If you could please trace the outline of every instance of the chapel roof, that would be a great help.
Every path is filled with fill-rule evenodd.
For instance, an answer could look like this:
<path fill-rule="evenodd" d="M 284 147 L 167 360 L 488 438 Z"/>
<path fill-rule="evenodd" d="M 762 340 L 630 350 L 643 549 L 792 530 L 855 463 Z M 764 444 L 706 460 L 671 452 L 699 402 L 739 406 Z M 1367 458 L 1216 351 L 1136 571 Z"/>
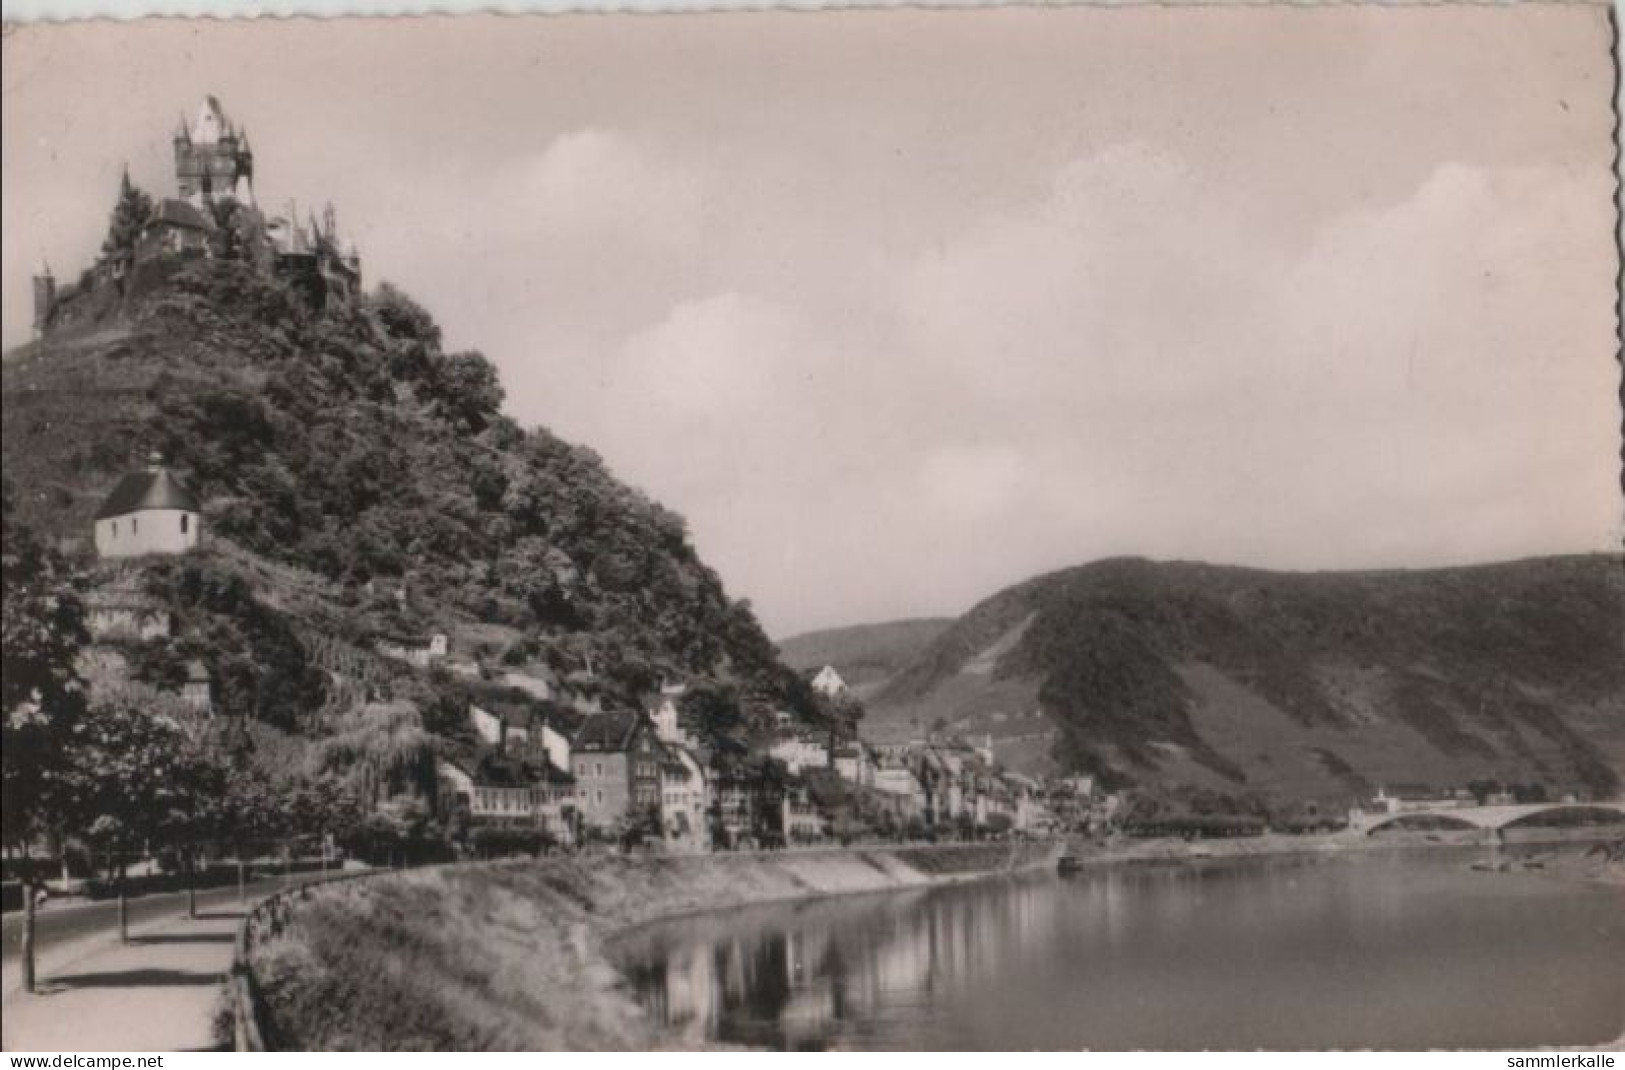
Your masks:
<path fill-rule="evenodd" d="M 147 468 L 124 476 L 105 500 L 96 516 L 97 520 L 148 510 L 181 510 L 199 513 L 200 507 L 197 498 L 171 471 L 156 459 Z"/>

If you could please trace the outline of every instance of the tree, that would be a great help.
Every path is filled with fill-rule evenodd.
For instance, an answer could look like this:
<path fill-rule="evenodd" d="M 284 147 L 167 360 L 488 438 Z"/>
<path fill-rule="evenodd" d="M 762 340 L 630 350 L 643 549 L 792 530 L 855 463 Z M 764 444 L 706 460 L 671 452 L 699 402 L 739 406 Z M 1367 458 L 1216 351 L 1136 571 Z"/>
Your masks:
<path fill-rule="evenodd" d="M 643 846 L 651 840 L 657 843 L 661 840 L 661 825 L 658 805 L 650 804 L 642 807 L 629 808 L 617 823 L 616 836 L 624 853 Z"/>
<path fill-rule="evenodd" d="M 114 873 L 122 869 L 121 856 L 146 845 L 175 848 L 190 859 L 200 841 L 210 837 L 225 794 L 224 768 L 215 761 L 201 742 L 168 717 L 156 716 L 127 701 L 93 703 L 74 727 L 61 802 L 75 829 L 95 850 L 112 855 Z"/>
<path fill-rule="evenodd" d="M 390 282 L 382 281 L 367 304 L 387 334 L 394 340 L 420 343 L 431 349 L 438 349 L 441 343 L 441 330 L 429 312 L 421 305 Z"/>
<path fill-rule="evenodd" d="M 473 830 L 472 837 L 473 850 L 480 859 L 491 859 L 526 854 L 534 856 L 540 855 L 551 846 L 551 838 L 540 828 L 521 826 L 511 827 L 495 826 L 482 826 Z"/>
<path fill-rule="evenodd" d="M 703 740 L 709 743 L 735 735 L 744 726 L 744 717 L 737 688 L 727 684 L 705 681 L 692 686 L 678 701 L 680 718 L 683 724 L 692 725 Z"/>
<path fill-rule="evenodd" d="M 271 840 L 289 831 L 296 788 L 291 782 L 276 783 L 251 761 L 239 759 L 226 764 L 224 789 L 217 799 L 210 823 L 216 835 L 232 849 L 233 856 L 239 860 L 249 856 L 253 847 Z"/>
<path fill-rule="evenodd" d="M 358 833 L 366 852 L 375 860 L 382 860 L 389 865 L 413 865 L 434 849 L 444 854 L 445 847 L 441 829 L 432 819 L 425 804 L 418 798 L 403 795 L 388 799 L 361 822 Z"/>
<path fill-rule="evenodd" d="M 417 710 L 404 702 L 370 704 L 351 711 L 339 718 L 334 735 L 322 740 L 315 756 L 317 774 L 333 777 L 356 798 L 370 804 L 416 790 L 425 793 L 433 786 L 434 766 L 432 739 L 424 730 Z"/>
<path fill-rule="evenodd" d="M 316 837 L 324 843 L 330 838 L 338 842 L 350 842 L 360 836 L 368 817 L 367 809 L 348 786 L 336 778 L 323 776 L 314 778 L 302 777 L 281 788 L 283 813 L 282 830 L 297 836 Z"/>
<path fill-rule="evenodd" d="M 0 768 L 3 772 L 3 798 L 0 807 L 4 844 L 27 860 L 32 843 L 51 828 L 60 809 L 57 795 L 68 764 L 68 750 L 74 728 L 84 711 L 85 693 L 75 665 L 79 650 L 88 640 L 82 607 L 73 589 L 73 576 L 65 562 L 16 519 L 10 486 L 0 486 L 0 573 L 3 579 L 0 691 L 3 695 L 3 737 L 0 741 Z"/>
<path fill-rule="evenodd" d="M 481 431 L 501 407 L 505 395 L 495 368 L 482 353 L 469 351 L 446 356 L 437 366 L 437 380 L 431 389 L 430 397 L 444 416 L 461 428 L 476 432 Z"/>
<path fill-rule="evenodd" d="M 153 202 L 147 194 L 132 183 L 127 168 L 122 175 L 120 193 L 110 219 L 109 229 L 102 246 L 103 257 L 113 258 L 132 252 L 141 232 L 153 214 Z"/>
<path fill-rule="evenodd" d="M 84 689 L 75 667 L 78 653 L 88 637 L 68 566 L 16 518 L 10 484 L 0 481 L 0 648 L 0 810 L 0 840 L 21 858 L 25 915 L 20 944 L 24 990 L 35 991 L 34 930 L 34 888 L 39 878 L 29 853 L 34 842 L 54 824 L 60 834 L 63 783 L 69 760 L 71 735 L 84 709 Z"/>
<path fill-rule="evenodd" d="M 212 201 L 209 206 L 216 227 L 210 241 L 213 253 L 220 260 L 247 260 L 256 234 L 256 215 L 232 197 L 222 197 Z"/>
<path fill-rule="evenodd" d="M 1514 785 L 1512 789 L 1515 801 L 1525 804 L 1532 803 L 1543 803 L 1549 801 L 1548 791 L 1544 784 L 1539 782 Z"/>

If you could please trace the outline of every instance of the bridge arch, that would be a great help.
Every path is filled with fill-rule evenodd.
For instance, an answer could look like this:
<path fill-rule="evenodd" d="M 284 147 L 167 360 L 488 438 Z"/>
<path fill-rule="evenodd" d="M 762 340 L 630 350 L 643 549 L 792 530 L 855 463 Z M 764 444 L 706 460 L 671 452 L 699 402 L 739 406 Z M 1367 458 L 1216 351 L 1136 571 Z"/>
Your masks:
<path fill-rule="evenodd" d="M 1481 830 L 1487 827 L 1455 813 L 1425 811 L 1396 813 L 1383 818 L 1365 829 L 1368 836 L 1386 832 L 1427 832 Z"/>
<path fill-rule="evenodd" d="M 1371 816 L 1371 823 L 1363 828 L 1366 834 L 1400 831 L 1457 831 L 1473 829 L 1492 831 L 1528 828 L 1569 828 L 1625 826 L 1625 805 L 1610 803 L 1547 803 L 1417 810 Z"/>
<path fill-rule="evenodd" d="M 1512 829 L 1528 827 L 1576 827 L 1625 825 L 1625 809 L 1618 805 L 1592 803 L 1582 804 L 1572 803 L 1568 804 L 1553 804 L 1511 818 L 1498 827 L 1505 829 Z M 1563 819 L 1554 823 L 1554 816 Z"/>

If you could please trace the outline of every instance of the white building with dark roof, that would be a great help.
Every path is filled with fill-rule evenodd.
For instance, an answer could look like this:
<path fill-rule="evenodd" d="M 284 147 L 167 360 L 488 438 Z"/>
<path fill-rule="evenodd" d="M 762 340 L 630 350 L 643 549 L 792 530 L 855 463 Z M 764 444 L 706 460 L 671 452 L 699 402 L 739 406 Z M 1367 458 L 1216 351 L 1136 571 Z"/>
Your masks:
<path fill-rule="evenodd" d="M 201 531 L 201 511 L 197 498 L 154 454 L 146 468 L 123 477 L 98 511 L 94 526 L 95 546 L 101 558 L 123 558 L 149 554 L 181 554 L 198 547 Z"/>
<path fill-rule="evenodd" d="M 843 697 L 849 693 L 848 685 L 832 665 L 825 665 L 811 677 L 810 684 L 813 690 L 827 698 L 834 699 Z"/>

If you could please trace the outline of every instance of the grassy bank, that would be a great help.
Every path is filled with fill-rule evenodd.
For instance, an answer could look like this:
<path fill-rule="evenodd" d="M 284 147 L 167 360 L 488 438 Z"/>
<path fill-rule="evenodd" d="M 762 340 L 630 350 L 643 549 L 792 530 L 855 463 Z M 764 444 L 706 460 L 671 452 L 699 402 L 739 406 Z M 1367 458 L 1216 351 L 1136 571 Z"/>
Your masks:
<path fill-rule="evenodd" d="M 1108 840 L 1077 840 L 1070 845 L 1070 853 L 1084 864 L 1103 865 L 1140 862 L 1186 861 L 1205 858 L 1234 858 L 1277 855 L 1332 854 L 1400 845 L 1400 837 L 1378 840 L 1361 835 L 1340 832 L 1336 833 L 1292 835 L 1273 833 L 1237 838 L 1187 840 L 1176 838 L 1115 837 Z M 1457 840 L 1437 839 L 1433 842 L 1456 844 Z"/>
<path fill-rule="evenodd" d="M 991 875 L 1048 861 L 1050 850 L 1043 845 L 943 845 L 930 847 L 679 858 L 601 856 L 410 871 L 317 890 L 295 904 L 283 932 L 257 942 L 252 957 L 268 1045 L 285 1050 L 424 1050 L 644 1049 L 662 1047 L 661 1034 L 622 990 L 619 977 L 603 953 L 604 940 L 619 930 L 656 919 L 786 899 L 880 891 Z"/>

